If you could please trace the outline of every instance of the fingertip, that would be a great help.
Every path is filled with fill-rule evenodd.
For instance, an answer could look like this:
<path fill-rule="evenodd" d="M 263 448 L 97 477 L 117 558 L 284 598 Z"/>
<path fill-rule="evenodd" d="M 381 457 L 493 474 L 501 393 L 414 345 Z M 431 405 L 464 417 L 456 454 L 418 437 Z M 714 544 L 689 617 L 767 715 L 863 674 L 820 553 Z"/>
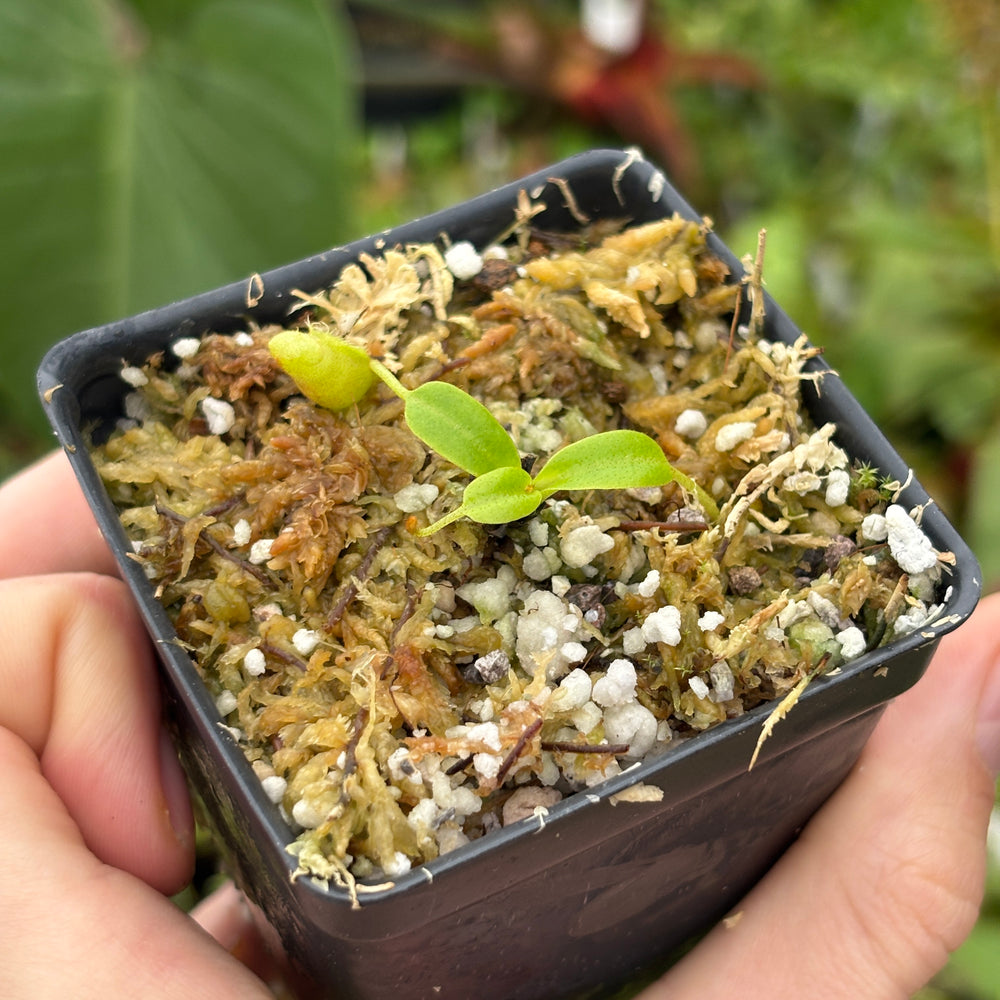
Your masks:
<path fill-rule="evenodd" d="M 232 952 L 239 947 L 241 941 L 252 932 L 253 924 L 252 915 L 243 895 L 232 882 L 226 882 L 195 906 L 191 912 L 192 918 L 226 950 Z"/>
<path fill-rule="evenodd" d="M 29 740 L 38 754 L 43 773 L 75 821 L 88 847 L 103 862 L 136 876 L 162 893 L 171 893 L 187 882 L 194 865 L 193 822 L 183 774 L 175 754 L 161 733 L 159 694 L 151 645 L 125 585 L 120 580 L 93 574 L 62 574 L 19 581 L 21 607 L 48 637 L 47 653 L 20 632 L 14 633 L 4 668 L 22 677 L 33 666 L 37 674 L 48 674 L 49 694 L 38 692 L 34 712 L 19 711 L 7 722 L 16 729 L 29 714 L 34 716 Z"/>
<path fill-rule="evenodd" d="M 164 864 L 162 892 L 174 893 L 189 881 L 193 869 L 195 854 L 195 827 L 192 807 L 187 781 L 172 741 L 165 729 L 161 729 L 158 748 L 159 774 L 164 805 L 163 821 L 166 828 L 165 837 L 173 837 L 179 849 L 172 865 Z"/>
<path fill-rule="evenodd" d="M 23 469 L 0 485 L 0 524 L 21 526 L 19 530 L 0 533 L 0 578 L 4 578 L 62 572 L 89 571 L 112 576 L 117 575 L 117 565 L 106 543 L 65 453 L 57 450 Z"/>
<path fill-rule="evenodd" d="M 224 948 L 262 980 L 272 983 L 281 983 L 286 964 L 276 933 L 266 922 L 261 911 L 252 906 L 242 892 L 231 882 L 227 882 L 196 906 L 191 913 L 196 922 Z"/>
<path fill-rule="evenodd" d="M 983 599 L 967 626 L 956 635 L 956 643 L 961 643 L 956 655 L 981 659 L 984 674 L 979 692 L 976 722 L 976 744 L 981 758 L 994 784 L 1000 775 L 1000 631 L 995 627 L 1000 615 L 1000 591 L 989 595 Z"/>

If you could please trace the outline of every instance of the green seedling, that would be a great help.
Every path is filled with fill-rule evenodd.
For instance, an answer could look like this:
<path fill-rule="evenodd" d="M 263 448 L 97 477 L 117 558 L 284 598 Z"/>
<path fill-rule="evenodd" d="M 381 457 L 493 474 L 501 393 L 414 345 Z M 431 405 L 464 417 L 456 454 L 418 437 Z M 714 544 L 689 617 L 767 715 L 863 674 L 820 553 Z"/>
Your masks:
<path fill-rule="evenodd" d="M 714 521 L 719 512 L 712 498 L 689 477 L 672 467 L 655 441 L 644 433 L 630 430 L 605 431 L 570 444 L 556 452 L 534 477 L 522 468 L 519 452 L 503 426 L 482 403 L 452 384 L 434 380 L 409 390 L 380 362 L 371 358 L 361 349 L 327 333 L 283 331 L 270 340 L 271 352 L 305 395 L 319 405 L 332 409 L 343 409 L 361 400 L 377 377 L 404 402 L 404 420 L 416 436 L 437 453 L 474 477 L 464 490 L 462 504 L 417 534 L 428 535 L 464 516 L 484 524 L 508 523 L 530 515 L 549 497 L 560 491 L 657 487 L 675 481 L 698 498 L 706 514 Z"/>
<path fill-rule="evenodd" d="M 345 409 L 362 399 L 375 380 L 367 352 L 324 330 L 311 327 L 309 331 L 285 330 L 273 336 L 269 342 L 269 349 L 284 370 L 290 375 L 304 395 L 319 406 L 335 411 Z"/>

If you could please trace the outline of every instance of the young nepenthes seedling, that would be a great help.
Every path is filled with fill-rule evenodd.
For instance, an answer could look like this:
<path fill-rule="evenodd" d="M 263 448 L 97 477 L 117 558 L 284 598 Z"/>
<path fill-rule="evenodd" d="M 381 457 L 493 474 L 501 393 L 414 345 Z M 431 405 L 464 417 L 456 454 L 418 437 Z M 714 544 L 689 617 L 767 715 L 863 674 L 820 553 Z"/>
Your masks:
<path fill-rule="evenodd" d="M 549 497 L 559 491 L 656 487 L 675 481 L 697 498 L 708 517 L 714 521 L 719 515 L 715 502 L 696 482 L 670 465 L 658 444 L 650 436 L 634 430 L 610 430 L 578 440 L 558 450 L 534 477 L 522 468 L 520 455 L 511 437 L 486 406 L 450 382 L 430 381 L 409 390 L 380 362 L 370 357 L 364 350 L 325 331 L 281 331 L 270 340 L 270 351 L 304 394 L 316 404 L 339 411 L 362 399 L 377 377 L 404 402 L 404 418 L 411 431 L 434 451 L 474 477 L 465 488 L 460 506 L 417 533 L 426 536 L 462 517 L 486 524 L 508 523 L 530 515 Z"/>

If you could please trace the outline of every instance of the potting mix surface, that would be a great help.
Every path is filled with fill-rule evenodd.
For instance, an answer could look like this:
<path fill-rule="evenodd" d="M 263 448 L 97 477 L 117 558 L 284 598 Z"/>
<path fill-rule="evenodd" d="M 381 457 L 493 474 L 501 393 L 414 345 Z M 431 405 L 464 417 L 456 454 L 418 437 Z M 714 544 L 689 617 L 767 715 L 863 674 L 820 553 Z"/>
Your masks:
<path fill-rule="evenodd" d="M 408 387 L 444 378 L 481 400 L 508 430 L 529 470 L 563 446 L 597 432 L 626 427 L 646 432 L 718 505 L 717 516 L 679 485 L 557 494 L 519 522 L 487 526 L 462 518 L 425 537 L 416 532 L 456 508 L 470 476 L 423 445 L 402 420 L 403 403 L 379 382 L 354 406 L 335 414 L 304 398 L 267 349 L 277 326 L 174 340 L 169 354 L 124 369 L 127 417 L 93 454 L 133 547 L 231 731 L 270 798 L 282 808 L 302 871 L 344 885 L 390 878 L 593 786 L 633 763 L 770 700 L 786 712 L 810 680 L 935 617 L 947 580 L 948 553 L 937 553 L 919 527 L 919 514 L 893 502 L 900 488 L 852 462 L 836 442 L 835 427 L 812 425 L 800 392 L 813 347 L 770 342 L 732 319 L 740 297 L 760 295 L 706 250 L 704 227 L 677 217 L 619 231 L 592 227 L 584 238 L 531 231 L 528 210 L 510 243 L 480 252 L 468 245 L 396 247 L 347 267 L 333 289 L 301 297 L 286 326 L 334 332 L 379 359 Z"/>

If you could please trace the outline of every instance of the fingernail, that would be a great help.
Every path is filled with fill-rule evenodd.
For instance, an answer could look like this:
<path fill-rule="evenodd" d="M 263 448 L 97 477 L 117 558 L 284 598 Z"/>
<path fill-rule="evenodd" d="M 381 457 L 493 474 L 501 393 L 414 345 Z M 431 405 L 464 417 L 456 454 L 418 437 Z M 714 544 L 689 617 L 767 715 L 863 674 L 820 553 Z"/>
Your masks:
<path fill-rule="evenodd" d="M 981 756 L 995 778 L 1000 776 L 1000 664 L 996 664 L 993 669 L 984 687 L 978 710 L 976 736 Z"/>
<path fill-rule="evenodd" d="M 194 843 L 193 813 L 186 779 L 173 744 L 167 732 L 161 729 L 160 736 L 159 755 L 161 786 L 170 825 L 176 839 L 183 848 L 189 849 Z"/>

